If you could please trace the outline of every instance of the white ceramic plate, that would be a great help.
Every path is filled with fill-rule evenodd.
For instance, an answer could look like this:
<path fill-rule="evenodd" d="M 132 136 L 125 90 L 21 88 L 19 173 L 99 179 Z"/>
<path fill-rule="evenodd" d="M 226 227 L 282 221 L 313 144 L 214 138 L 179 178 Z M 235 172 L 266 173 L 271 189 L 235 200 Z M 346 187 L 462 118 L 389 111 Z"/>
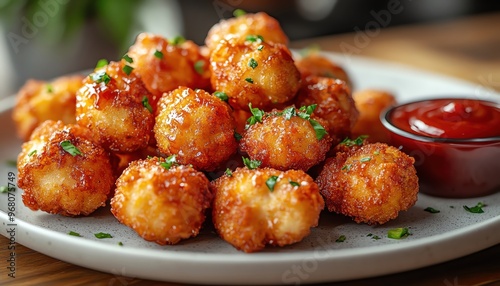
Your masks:
<path fill-rule="evenodd" d="M 301 242 L 284 248 L 267 248 L 264 252 L 249 254 L 239 252 L 216 236 L 208 224 L 197 238 L 187 240 L 175 246 L 161 246 L 144 241 L 131 230 L 117 222 L 106 207 L 89 217 L 70 218 L 38 212 L 33 212 L 24 207 L 21 198 L 22 191 L 18 189 L 14 200 L 16 209 L 14 222 L 10 222 L 7 212 L 8 194 L 0 194 L 0 233 L 9 238 L 8 228 L 15 227 L 15 241 L 44 254 L 81 266 L 119 275 L 174 282 L 210 284 L 268 284 L 325 282 L 364 278 L 410 270 L 454 259 L 500 243 L 500 193 L 481 198 L 461 199 L 443 199 L 420 194 L 417 204 L 394 220 L 382 226 L 359 225 L 346 218 L 325 212 L 321 213 L 320 226 L 312 230 L 312 234 Z M 500 97 L 486 88 L 458 80 L 383 62 L 355 57 L 346 58 L 338 55 L 327 54 L 347 69 L 357 89 L 366 88 L 380 88 L 393 92 L 401 102 L 411 99 L 438 96 L 475 96 L 498 101 Z M 21 143 L 15 136 L 13 124 L 10 118 L 13 98 L 0 101 L 0 120 L 2 127 L 0 155 L 0 185 L 7 185 L 8 172 L 16 172 L 15 167 L 9 166 L 6 161 L 16 159 Z M 401 240 L 387 239 L 387 230 L 397 227 L 408 227 L 413 235 Z M 465 211 L 463 205 L 474 206 L 479 202 L 486 203 L 483 214 L 475 214 Z M 99 240 L 92 235 L 98 232 L 110 233 L 113 238 Z M 442 211 L 434 215 L 423 210 L 428 206 Z M 69 231 L 79 232 L 83 237 L 68 236 Z M 345 242 L 335 242 L 340 235 L 346 235 Z"/>

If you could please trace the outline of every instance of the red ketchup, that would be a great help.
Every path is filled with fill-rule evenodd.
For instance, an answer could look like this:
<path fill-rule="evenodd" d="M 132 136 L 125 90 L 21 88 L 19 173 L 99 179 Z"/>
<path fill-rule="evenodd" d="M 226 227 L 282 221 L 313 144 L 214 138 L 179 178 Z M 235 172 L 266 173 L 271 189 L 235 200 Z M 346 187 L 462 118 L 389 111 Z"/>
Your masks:
<path fill-rule="evenodd" d="M 500 136 L 500 105 L 491 102 L 468 99 L 437 99 L 417 102 L 406 105 L 396 111 L 392 115 L 391 122 L 396 126 L 408 132 L 419 135 L 436 138 L 459 139 L 484 138 Z"/>
<path fill-rule="evenodd" d="M 447 98 L 426 100 L 405 104 L 394 108 L 387 113 L 382 121 L 389 130 L 389 136 L 390 144 L 401 148 L 406 153 L 414 158 L 421 192 L 436 196 L 457 198 L 485 196 L 500 190 L 500 103 L 470 99 Z"/>

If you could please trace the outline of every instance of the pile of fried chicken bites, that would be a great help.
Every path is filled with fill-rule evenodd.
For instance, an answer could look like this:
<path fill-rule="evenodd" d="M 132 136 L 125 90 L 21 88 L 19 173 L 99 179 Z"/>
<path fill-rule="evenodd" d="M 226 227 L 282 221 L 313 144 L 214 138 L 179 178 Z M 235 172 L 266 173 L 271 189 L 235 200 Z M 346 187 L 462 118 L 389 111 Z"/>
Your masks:
<path fill-rule="evenodd" d="M 22 198 L 27 208 L 65 216 L 86 216 L 109 203 L 113 214 L 119 222 L 131 228 L 144 239 L 161 245 L 172 244 L 197 236 L 210 211 L 214 228 L 222 239 L 244 252 L 257 252 L 268 245 L 283 246 L 299 242 L 316 227 L 323 209 L 350 217 L 356 222 L 372 225 L 384 224 L 415 204 L 419 187 L 413 158 L 387 144 L 378 117 L 382 109 L 395 103 L 394 97 L 386 91 L 365 90 L 353 94 L 350 80 L 345 70 L 319 52 L 312 51 L 303 55 L 294 55 L 288 48 L 288 39 L 277 20 L 261 11 L 222 20 L 209 30 L 204 47 L 179 37 L 171 39 L 148 33 L 140 34 L 124 56 L 117 61 L 101 60 L 89 75 L 63 76 L 52 81 L 29 80 L 18 92 L 13 117 L 19 137 L 24 140 L 18 159 L 18 184 L 24 191 Z"/>

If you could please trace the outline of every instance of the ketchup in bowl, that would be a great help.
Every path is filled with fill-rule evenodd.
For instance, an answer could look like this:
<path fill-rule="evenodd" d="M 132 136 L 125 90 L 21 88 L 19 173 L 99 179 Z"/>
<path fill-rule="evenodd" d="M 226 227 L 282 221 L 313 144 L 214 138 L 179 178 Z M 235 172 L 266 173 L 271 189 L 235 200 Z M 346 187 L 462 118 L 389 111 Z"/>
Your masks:
<path fill-rule="evenodd" d="M 461 98 L 438 98 L 413 102 L 390 108 L 381 117 L 382 122 L 389 132 L 390 144 L 400 148 L 414 158 L 421 191 L 428 194 L 445 197 L 454 197 L 458 198 L 483 196 L 500 190 L 500 104 L 484 100 Z"/>

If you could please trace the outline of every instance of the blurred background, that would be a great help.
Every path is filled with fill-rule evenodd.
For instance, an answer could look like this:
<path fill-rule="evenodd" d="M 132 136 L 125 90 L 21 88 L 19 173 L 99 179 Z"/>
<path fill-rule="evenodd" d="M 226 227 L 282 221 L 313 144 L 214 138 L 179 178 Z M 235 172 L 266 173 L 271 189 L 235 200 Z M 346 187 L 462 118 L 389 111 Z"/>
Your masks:
<path fill-rule="evenodd" d="M 251 12 L 264 11 L 279 20 L 284 30 L 292 41 L 343 33 L 350 33 L 364 29 L 367 23 L 377 17 L 377 12 L 398 6 L 398 12 L 386 17 L 380 14 L 379 24 L 384 28 L 411 24 L 444 21 L 475 14 L 500 11 L 500 1 L 470 0 L 293 0 L 142 0 L 0 0 L 0 81 L 0 98 L 14 93 L 28 78 L 49 79 L 65 74 L 93 68 L 98 59 L 105 58 L 111 60 L 119 59 L 133 42 L 137 34 L 144 31 L 160 34 L 168 38 L 181 35 L 202 45 L 209 28 L 222 19 L 232 17 L 232 12 L 238 8 Z"/>

